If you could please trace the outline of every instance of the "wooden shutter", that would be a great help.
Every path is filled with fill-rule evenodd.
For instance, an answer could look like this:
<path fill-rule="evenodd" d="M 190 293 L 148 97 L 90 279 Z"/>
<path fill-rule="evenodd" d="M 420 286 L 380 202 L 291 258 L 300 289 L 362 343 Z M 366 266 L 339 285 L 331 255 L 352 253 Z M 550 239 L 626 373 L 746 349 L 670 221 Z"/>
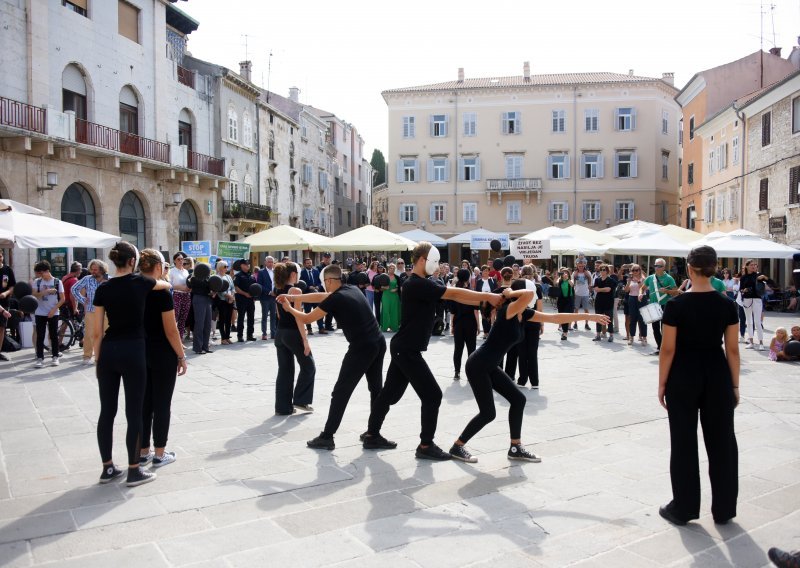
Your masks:
<path fill-rule="evenodd" d="M 790 169 L 789 182 L 789 187 L 788 204 L 795 204 L 800 203 L 800 166 L 796 166 Z"/>
<path fill-rule="evenodd" d="M 521 113 L 520 111 L 516 111 L 515 115 L 516 119 L 515 124 L 515 134 L 521 134 L 522 132 Z"/>
<path fill-rule="evenodd" d="M 599 222 L 602 218 L 602 206 L 601 202 L 598 201 L 596 205 L 596 220 Z"/>
<path fill-rule="evenodd" d="M 584 222 L 587 221 L 588 217 L 588 203 L 584 201 L 583 203 L 582 201 L 582 219 Z"/>
<path fill-rule="evenodd" d="M 420 178 L 419 177 L 419 160 L 415 158 L 414 163 L 414 182 L 418 182 Z"/>
<path fill-rule="evenodd" d="M 547 168 L 547 178 L 549 179 L 553 179 L 553 157 L 552 155 L 548 155 L 546 160 Z"/>
<path fill-rule="evenodd" d="M 431 223 L 435 222 L 436 221 L 435 208 L 435 204 L 431 204 L 429 207 L 429 219 Z"/>
<path fill-rule="evenodd" d="M 619 117 L 620 115 L 619 108 L 615 108 L 614 113 L 614 129 L 615 131 L 619 131 Z"/>
<path fill-rule="evenodd" d="M 631 126 L 631 131 L 635 130 L 636 128 L 636 121 L 637 113 L 635 108 L 631 108 L 631 118 L 630 122 Z"/>
<path fill-rule="evenodd" d="M 123 0 L 118 0 L 118 32 L 125 37 L 139 43 L 139 9 Z"/>
<path fill-rule="evenodd" d="M 630 211 L 630 215 L 629 216 L 630 220 L 635 220 L 635 202 L 631 200 L 629 210 Z"/>
<path fill-rule="evenodd" d="M 771 140 L 771 112 L 765 112 L 762 116 L 762 146 L 770 145 Z"/>
<path fill-rule="evenodd" d="M 444 159 L 444 181 L 449 183 L 450 179 L 450 174 L 449 159 Z"/>
<path fill-rule="evenodd" d="M 553 221 L 554 213 L 554 205 L 551 201 L 548 205 L 548 221 L 552 222 Z"/>
<path fill-rule="evenodd" d="M 431 137 L 435 137 L 434 128 L 434 123 L 435 125 L 434 119 L 434 115 L 430 115 L 429 118 L 429 133 Z"/>
<path fill-rule="evenodd" d="M 568 155 L 564 155 L 564 179 L 567 179 L 571 177 L 570 160 L 570 156 Z"/>
<path fill-rule="evenodd" d="M 465 162 L 463 158 L 458 158 L 457 165 L 458 172 L 457 173 L 457 179 L 460 181 L 465 181 L 464 171 L 465 169 Z"/>
<path fill-rule="evenodd" d="M 404 212 L 405 207 L 402 203 L 399 208 L 399 219 L 400 223 L 405 223 Z M 341 211 L 341 209 L 338 210 Z"/>
<path fill-rule="evenodd" d="M 604 159 L 602 154 L 598 154 L 597 159 L 597 177 L 599 178 L 603 178 L 604 176 Z"/>
<path fill-rule="evenodd" d="M 768 178 L 763 178 L 760 180 L 759 201 L 759 210 L 763 211 L 768 209 L 769 202 L 768 198 L 769 180 Z"/>
<path fill-rule="evenodd" d="M 617 178 L 619 177 L 619 154 L 615 152 L 614 159 L 614 177 Z"/>
<path fill-rule="evenodd" d="M 480 157 L 476 157 L 475 160 L 475 177 L 476 181 L 481 179 L 481 174 Z"/>
<path fill-rule="evenodd" d="M 580 168 L 579 177 L 582 178 L 586 178 L 586 155 L 582 154 L 580 158 Z"/>
<path fill-rule="evenodd" d="M 562 220 L 565 221 L 569 221 L 569 204 L 565 202 L 563 204 L 563 216 Z"/>
<path fill-rule="evenodd" d="M 631 153 L 630 178 L 636 178 L 638 171 L 638 156 L 636 152 Z"/>
<path fill-rule="evenodd" d="M 434 180 L 434 160 L 432 159 L 428 159 L 427 162 L 427 181 L 429 182 L 433 182 Z"/>
<path fill-rule="evenodd" d="M 508 134 L 508 114 L 509 113 L 505 112 L 501 114 L 501 133 L 504 134 Z"/>
<path fill-rule="evenodd" d="M 449 115 L 445 114 L 447 115 L 444 115 L 444 132 L 441 134 L 445 137 L 448 136 L 449 132 Z"/>
<path fill-rule="evenodd" d="M 404 180 L 404 162 L 401 158 L 396 165 L 396 181 L 401 184 Z"/>

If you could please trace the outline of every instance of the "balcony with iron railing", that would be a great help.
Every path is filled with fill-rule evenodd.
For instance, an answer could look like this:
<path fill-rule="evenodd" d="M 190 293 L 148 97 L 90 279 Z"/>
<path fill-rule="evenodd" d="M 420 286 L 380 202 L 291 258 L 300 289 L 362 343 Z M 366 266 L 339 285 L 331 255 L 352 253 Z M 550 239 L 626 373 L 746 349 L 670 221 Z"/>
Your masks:
<path fill-rule="evenodd" d="M 219 176 L 224 176 L 225 166 L 225 160 L 209 156 L 188 150 L 187 157 L 187 164 L 188 168 Z"/>
<path fill-rule="evenodd" d="M 4 97 L 0 97 L 0 125 L 7 126 L 44 134 L 46 133 L 46 110 Z"/>
<path fill-rule="evenodd" d="M 270 222 L 271 218 L 271 207 L 253 203 L 244 202 L 236 200 L 223 200 L 222 219 L 245 219 L 266 222 Z"/>
<path fill-rule="evenodd" d="M 76 128 L 75 133 L 77 142 L 142 158 L 169 164 L 170 160 L 170 152 L 168 144 L 149 139 L 94 123 L 81 119 L 76 119 Z"/>
<path fill-rule="evenodd" d="M 177 74 L 178 82 L 191 88 L 195 90 L 195 72 L 193 71 L 177 65 Z"/>

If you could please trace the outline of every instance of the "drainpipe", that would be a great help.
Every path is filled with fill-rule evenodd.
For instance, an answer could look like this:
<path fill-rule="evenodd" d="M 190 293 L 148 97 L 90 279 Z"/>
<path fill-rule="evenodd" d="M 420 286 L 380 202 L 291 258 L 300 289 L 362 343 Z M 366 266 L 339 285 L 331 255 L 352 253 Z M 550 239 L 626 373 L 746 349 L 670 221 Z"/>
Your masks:
<path fill-rule="evenodd" d="M 746 138 L 746 117 L 736 106 L 735 101 L 732 106 L 742 125 L 742 140 L 740 144 L 741 154 L 740 158 L 741 162 L 741 188 L 740 205 L 739 226 L 740 230 L 744 228 L 745 201 L 746 171 L 746 149 L 747 145 Z"/>
<path fill-rule="evenodd" d="M 453 219 L 458 220 L 458 181 L 459 177 L 458 164 L 458 134 L 459 130 L 458 125 L 458 90 L 454 91 L 455 107 L 455 114 L 453 123 L 454 135 L 454 154 L 453 158 L 455 166 L 454 185 L 454 200 Z"/>
<path fill-rule="evenodd" d="M 577 160 L 577 123 L 578 125 L 577 116 L 577 85 L 573 85 L 573 157 L 571 161 L 574 163 L 574 176 L 571 171 L 570 173 L 573 177 L 573 212 L 576 220 L 578 219 L 577 212 L 577 183 L 579 162 Z"/>

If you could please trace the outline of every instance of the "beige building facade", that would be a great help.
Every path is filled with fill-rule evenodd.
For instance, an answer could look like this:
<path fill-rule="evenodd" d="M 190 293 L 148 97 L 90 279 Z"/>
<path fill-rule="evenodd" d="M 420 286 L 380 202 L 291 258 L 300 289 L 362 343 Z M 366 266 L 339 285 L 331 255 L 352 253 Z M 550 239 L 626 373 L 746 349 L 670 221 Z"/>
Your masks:
<path fill-rule="evenodd" d="M 518 236 L 548 225 L 580 224 L 597 229 L 636 219 L 660 223 L 677 222 L 678 124 L 680 114 L 670 73 L 661 78 L 609 73 L 532 75 L 526 63 L 521 76 L 477 79 L 465 79 L 461 69 L 457 81 L 383 91 L 389 114 L 388 191 L 388 229 L 397 233 L 418 227 L 446 237 L 479 227 Z"/>

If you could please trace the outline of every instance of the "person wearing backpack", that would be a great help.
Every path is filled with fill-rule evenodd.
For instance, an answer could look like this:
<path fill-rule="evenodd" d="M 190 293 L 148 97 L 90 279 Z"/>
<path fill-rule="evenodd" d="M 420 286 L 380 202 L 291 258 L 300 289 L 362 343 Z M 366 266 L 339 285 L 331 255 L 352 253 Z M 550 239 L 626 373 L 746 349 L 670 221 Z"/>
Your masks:
<path fill-rule="evenodd" d="M 35 312 L 36 340 L 36 359 L 35 368 L 42 368 L 44 364 L 44 343 L 45 331 L 49 331 L 52 366 L 59 366 L 58 352 L 59 348 L 58 333 L 58 321 L 59 311 L 65 300 L 62 281 L 52 275 L 50 262 L 43 260 L 34 265 L 35 279 L 33 289 L 33 295 L 38 299 L 38 306 Z"/>
<path fill-rule="evenodd" d="M 759 342 L 757 347 L 759 351 L 764 349 L 763 340 L 763 331 L 761 319 L 763 308 L 762 296 L 765 288 L 764 283 L 768 277 L 758 271 L 758 262 L 752 258 L 745 262 L 745 271 L 740 280 L 740 292 L 747 325 L 748 339 L 746 349 L 756 349 L 754 342 L 754 326 L 758 334 Z"/>

